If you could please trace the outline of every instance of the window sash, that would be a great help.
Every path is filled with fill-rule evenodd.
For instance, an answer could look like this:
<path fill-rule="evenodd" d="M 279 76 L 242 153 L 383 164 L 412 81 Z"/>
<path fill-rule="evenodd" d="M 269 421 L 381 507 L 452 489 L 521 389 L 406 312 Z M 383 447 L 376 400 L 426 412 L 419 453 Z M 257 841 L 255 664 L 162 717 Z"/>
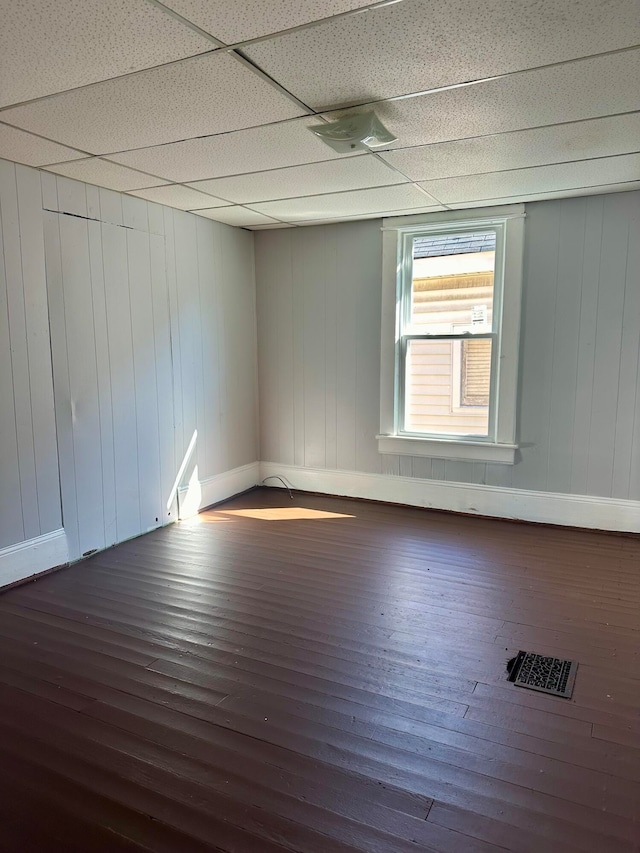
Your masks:
<path fill-rule="evenodd" d="M 487 442 L 491 443 L 495 441 L 497 385 L 496 367 L 497 361 L 497 351 L 499 344 L 499 335 L 493 331 L 476 335 L 462 334 L 436 335 L 403 335 L 399 340 L 400 363 L 396 388 L 397 395 L 396 410 L 398 423 L 397 434 L 403 436 L 415 438 L 436 439 L 454 439 L 458 441 Z M 436 341 L 441 340 L 452 341 L 459 340 L 463 341 L 470 339 L 488 339 L 492 341 L 492 349 L 488 429 L 486 435 L 471 433 L 466 434 L 438 432 L 416 431 L 405 428 L 406 408 L 406 397 L 408 344 L 415 340 Z"/>
<path fill-rule="evenodd" d="M 426 439 L 448 439 L 460 441 L 496 443 L 497 437 L 498 397 L 504 279 L 505 239 L 505 223 L 478 220 L 472 223 L 448 223 L 398 231 L 398 265 L 396 335 L 394 411 L 395 433 L 401 436 Z M 414 332 L 415 325 L 411 323 L 413 272 L 413 241 L 415 237 L 472 233 L 480 231 L 493 231 L 496 235 L 493 287 L 492 331 L 439 334 Z M 489 414 L 487 435 L 421 432 L 405 429 L 406 407 L 407 357 L 408 342 L 412 340 L 464 340 L 470 338 L 488 338 L 492 340 Z"/>

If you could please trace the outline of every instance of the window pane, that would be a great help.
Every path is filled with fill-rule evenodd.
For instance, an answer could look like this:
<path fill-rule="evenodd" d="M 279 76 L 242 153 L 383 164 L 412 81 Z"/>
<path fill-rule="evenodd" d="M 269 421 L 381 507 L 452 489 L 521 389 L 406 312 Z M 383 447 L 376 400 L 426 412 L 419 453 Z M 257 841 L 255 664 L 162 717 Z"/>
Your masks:
<path fill-rule="evenodd" d="M 407 343 L 405 382 L 405 431 L 417 433 L 487 436 L 489 427 L 489 401 L 492 339 L 464 340 L 446 340 L 412 340 Z"/>
<path fill-rule="evenodd" d="M 413 333 L 445 334 L 458 333 L 484 333 L 492 330 L 492 314 L 496 236 L 494 232 L 413 237 L 413 272 L 410 321 Z"/>

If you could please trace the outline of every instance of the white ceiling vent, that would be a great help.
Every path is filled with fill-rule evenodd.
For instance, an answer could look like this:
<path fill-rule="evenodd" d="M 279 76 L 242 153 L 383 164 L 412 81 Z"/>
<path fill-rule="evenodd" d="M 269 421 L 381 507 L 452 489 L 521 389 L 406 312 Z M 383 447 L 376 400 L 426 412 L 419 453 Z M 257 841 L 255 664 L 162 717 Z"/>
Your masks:
<path fill-rule="evenodd" d="M 347 115 L 331 123 L 310 126 L 309 130 L 317 136 L 338 153 L 351 153 L 358 150 L 367 150 L 386 145 L 396 141 L 396 137 L 386 129 L 373 110 L 365 112 Z"/>

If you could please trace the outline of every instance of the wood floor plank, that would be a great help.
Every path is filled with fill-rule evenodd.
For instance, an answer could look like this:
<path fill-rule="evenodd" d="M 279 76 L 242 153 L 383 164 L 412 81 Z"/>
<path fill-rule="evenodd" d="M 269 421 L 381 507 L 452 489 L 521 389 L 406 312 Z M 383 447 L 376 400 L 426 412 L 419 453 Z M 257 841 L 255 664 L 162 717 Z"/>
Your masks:
<path fill-rule="evenodd" d="M 539 853 L 638 853 L 640 813 L 639 539 L 566 529 L 553 529 L 359 502 L 261 489 L 187 521 L 122 544 L 81 563 L 0 595 L 0 821 L 0 851 L 131 851 L 251 853 L 405 853 L 417 849 L 442 853 Z M 576 658 L 580 666 L 570 702 L 516 688 L 505 680 L 506 660 L 521 648 Z"/>

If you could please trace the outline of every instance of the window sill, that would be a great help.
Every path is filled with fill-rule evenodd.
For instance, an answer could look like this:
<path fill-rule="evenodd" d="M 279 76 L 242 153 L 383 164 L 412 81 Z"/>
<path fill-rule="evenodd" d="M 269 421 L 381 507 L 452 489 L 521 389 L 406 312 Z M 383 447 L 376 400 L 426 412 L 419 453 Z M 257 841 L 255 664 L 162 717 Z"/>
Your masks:
<path fill-rule="evenodd" d="M 513 465 L 515 460 L 515 453 L 518 446 L 513 444 L 504 444 L 476 441 L 457 441 L 453 439 L 416 438 L 407 436 L 389 435 L 377 435 L 379 453 L 437 458 L 483 462 Z"/>

